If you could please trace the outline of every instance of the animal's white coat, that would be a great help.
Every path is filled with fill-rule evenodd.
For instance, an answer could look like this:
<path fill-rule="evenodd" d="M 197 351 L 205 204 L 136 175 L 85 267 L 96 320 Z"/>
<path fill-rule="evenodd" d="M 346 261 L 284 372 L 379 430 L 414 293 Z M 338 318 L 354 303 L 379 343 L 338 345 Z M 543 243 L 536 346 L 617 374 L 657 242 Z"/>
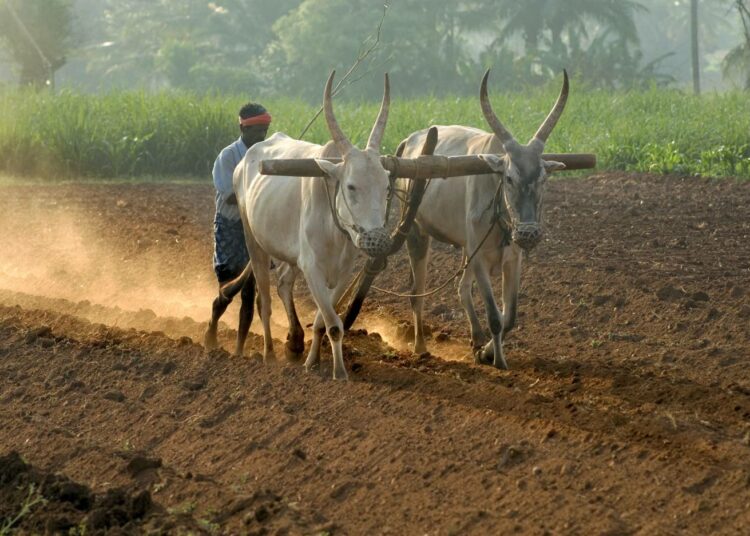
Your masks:
<path fill-rule="evenodd" d="M 343 140 L 334 119 L 327 118 L 334 141 L 324 146 L 293 139 L 279 132 L 250 148 L 234 174 L 234 186 L 243 222 L 248 250 L 259 293 L 260 313 L 264 329 L 264 358 L 269 359 L 274 356 L 270 329 L 270 297 L 269 262 L 271 256 L 302 272 L 318 308 L 313 327 L 313 341 L 305 364 L 308 369 L 318 365 L 321 339 L 325 327 L 332 345 L 334 362 L 333 375 L 336 379 L 347 379 L 341 347 L 343 325 L 334 308 L 352 276 L 359 249 L 355 246 L 367 233 L 384 227 L 385 221 L 388 176 L 382 165 L 377 151 L 387 115 L 388 89 L 367 150 L 360 150 Z M 261 159 L 314 158 L 327 177 L 266 176 L 258 173 Z M 336 225 L 331 206 L 334 199 L 338 219 L 345 233 Z M 332 164 L 322 158 L 342 156 L 343 162 Z M 326 90 L 329 97 L 332 75 Z"/>
<path fill-rule="evenodd" d="M 438 143 L 434 154 L 450 156 L 481 154 L 495 173 L 467 176 L 463 179 L 432 180 L 425 191 L 408 244 L 414 280 L 413 291 L 415 295 L 424 294 L 430 237 L 461 247 L 467 257 L 476 252 L 459 283 L 459 297 L 471 324 L 472 345 L 476 349 L 485 344 L 486 337 L 477 317 L 472 298 L 472 285 L 475 280 L 485 306 L 492 340 L 475 357 L 478 361 L 492 359 L 494 367 L 507 368 L 502 346 L 502 338 L 515 324 L 523 252 L 515 242 L 517 230 L 532 227 L 541 234 L 542 193 L 547 173 L 564 168 L 562 163 L 542 160 L 544 144 L 564 108 L 568 91 L 567 73 L 564 79 L 563 88 L 552 111 L 528 145 L 519 145 L 491 110 L 486 89 L 489 70 L 481 83 L 480 98 L 484 114 L 494 133 L 463 126 L 438 126 Z M 499 225 L 492 226 L 494 214 L 493 202 L 499 187 L 501 200 L 513 227 L 514 240 L 503 246 L 503 231 Z M 412 302 L 415 331 L 414 352 L 426 352 L 423 330 L 423 297 L 413 297 Z M 418 155 L 428 131 L 427 129 L 412 134 L 404 142 L 403 157 L 413 157 Z M 494 298 L 491 276 L 502 273 L 502 315 Z M 398 182 L 399 189 L 406 190 L 409 182 L 403 179 Z"/>

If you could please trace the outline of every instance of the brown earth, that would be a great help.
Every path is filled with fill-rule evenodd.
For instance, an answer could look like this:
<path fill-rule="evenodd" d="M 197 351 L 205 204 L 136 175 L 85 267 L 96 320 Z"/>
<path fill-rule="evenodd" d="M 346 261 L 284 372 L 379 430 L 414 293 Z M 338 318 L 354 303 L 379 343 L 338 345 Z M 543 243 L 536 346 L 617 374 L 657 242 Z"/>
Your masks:
<path fill-rule="evenodd" d="M 254 358 L 234 359 L 222 350 L 207 354 L 199 344 L 215 287 L 210 265 L 212 200 L 210 184 L 109 184 L 5 185 L 0 192 L 0 457 L 0 529 L 30 504 L 15 526 L 23 534 L 67 528 L 114 533 L 383 534 L 602 534 L 747 533 L 750 519 L 750 182 L 641 175 L 610 174 L 550 182 L 546 199 L 547 239 L 525 260 L 519 324 L 505 342 L 510 372 L 477 366 L 468 361 L 468 330 L 452 285 L 426 302 L 433 356 L 412 356 L 403 338 L 411 318 L 407 300 L 375 293 L 344 344 L 351 382 L 331 382 L 329 359 L 320 374 L 305 374 L 297 364 L 264 365 Z M 430 270 L 430 288 L 444 281 L 459 266 L 459 253 L 437 244 Z M 377 285 L 407 291 L 406 257 L 399 255 Z M 220 336 L 230 349 L 236 310 L 230 310 Z M 311 322 L 310 302 L 299 284 L 304 323 Z M 284 338 L 284 315 L 278 310 L 275 335 Z M 258 336 L 250 336 L 248 354 L 260 348 Z"/>

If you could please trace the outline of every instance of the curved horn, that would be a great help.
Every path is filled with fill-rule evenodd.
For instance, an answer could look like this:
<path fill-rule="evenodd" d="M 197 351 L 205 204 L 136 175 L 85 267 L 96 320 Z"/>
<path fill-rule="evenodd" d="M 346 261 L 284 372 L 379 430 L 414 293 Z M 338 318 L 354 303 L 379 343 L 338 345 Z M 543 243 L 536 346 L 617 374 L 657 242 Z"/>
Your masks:
<path fill-rule="evenodd" d="M 367 145 L 367 149 L 373 149 L 379 152 L 382 138 L 384 133 L 389 111 L 390 98 L 389 75 L 385 72 L 384 92 L 380 110 L 378 116 L 370 134 Z"/>
<path fill-rule="evenodd" d="M 348 153 L 353 146 L 341 129 L 335 117 L 333 110 L 331 93 L 335 70 L 331 72 L 327 81 L 324 92 L 324 109 L 326 122 L 330 133 L 335 144 L 342 156 Z"/>
<path fill-rule="evenodd" d="M 556 125 L 564 110 L 568 96 L 569 90 L 569 81 L 567 71 L 563 71 L 564 76 L 563 85 L 560 93 L 554 106 L 534 136 L 531 141 L 538 140 L 544 144 Z"/>
<path fill-rule="evenodd" d="M 490 69 L 488 69 L 483 77 L 480 90 L 480 102 L 483 114 L 487 122 L 495 134 L 503 144 L 514 140 L 513 136 L 504 126 L 494 112 L 490 103 L 487 90 L 487 85 Z"/>

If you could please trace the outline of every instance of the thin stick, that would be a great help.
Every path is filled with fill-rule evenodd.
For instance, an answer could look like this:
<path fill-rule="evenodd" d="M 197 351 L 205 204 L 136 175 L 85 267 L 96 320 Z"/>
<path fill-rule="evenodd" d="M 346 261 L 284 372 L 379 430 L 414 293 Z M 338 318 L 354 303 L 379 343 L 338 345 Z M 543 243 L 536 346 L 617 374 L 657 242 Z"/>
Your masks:
<path fill-rule="evenodd" d="M 333 88 L 332 93 L 332 98 L 349 85 L 361 79 L 367 72 L 363 73 L 359 78 L 349 79 L 359 65 L 365 61 L 378 47 L 380 42 L 382 28 L 389 6 L 386 2 L 383 6 L 383 13 L 376 29 L 374 40 L 368 48 L 364 49 L 365 43 L 373 36 L 369 36 L 361 45 L 356 59 L 344 75 Z M 323 111 L 325 109 L 321 106 L 316 113 L 303 129 L 298 138 L 301 140 Z"/>

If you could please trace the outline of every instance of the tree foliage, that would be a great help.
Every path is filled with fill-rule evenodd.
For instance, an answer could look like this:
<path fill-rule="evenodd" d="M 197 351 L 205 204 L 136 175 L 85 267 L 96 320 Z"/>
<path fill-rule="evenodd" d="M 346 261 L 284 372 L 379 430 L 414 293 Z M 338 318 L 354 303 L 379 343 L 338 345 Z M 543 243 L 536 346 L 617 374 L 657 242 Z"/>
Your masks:
<path fill-rule="evenodd" d="M 71 5 L 68 0 L 5 0 L 0 5 L 0 39 L 5 46 L 10 60 L 18 67 L 20 84 L 39 88 L 53 82 L 54 73 L 66 63 L 66 56 L 72 44 L 72 22 Z"/>
<path fill-rule="evenodd" d="M 417 0 L 400 0 L 392 2 L 383 33 L 383 45 L 373 64 L 383 63 L 392 74 L 400 94 L 442 94 L 474 92 L 482 69 L 493 65 L 506 74 L 507 86 L 522 87 L 546 82 L 566 66 L 593 87 L 639 86 L 656 71 L 658 62 L 642 65 L 633 15 L 644 6 L 631 0 L 571 0 L 544 0 L 517 1 L 513 0 L 435 0 L 428 3 Z M 336 67 L 348 64 L 362 39 L 376 25 L 378 3 L 371 0 L 306 0 L 273 24 L 274 38 L 263 57 L 273 73 L 277 88 L 290 87 L 308 97 L 317 96 L 327 71 L 324 66 Z M 369 84 L 362 91 L 377 92 L 377 85 Z M 657 81 L 666 82 L 667 78 L 656 77 Z"/>
<path fill-rule="evenodd" d="M 104 45 L 90 53 L 90 73 L 105 79 L 113 86 L 128 85 L 135 80 L 148 87 L 172 87 L 199 90 L 241 91 L 262 83 L 255 64 L 270 38 L 273 21 L 297 4 L 300 0 L 277 0 L 270 2 L 259 0 L 218 0 L 212 3 L 201 0 L 104 0 L 106 7 L 104 11 Z"/>
<path fill-rule="evenodd" d="M 523 36 L 526 53 L 537 52 L 543 40 L 547 35 L 552 48 L 563 48 L 572 42 L 580 43 L 583 38 L 588 38 L 592 22 L 604 28 L 626 42 L 637 43 L 638 38 L 633 16 L 636 10 L 645 10 L 643 4 L 630 0 L 528 0 L 524 2 L 506 1 L 500 3 L 501 7 L 499 11 L 504 20 L 499 39 L 505 40 L 509 37 L 518 34 Z"/>
<path fill-rule="evenodd" d="M 730 77 L 736 75 L 743 77 L 743 88 L 750 91 L 750 4 L 745 0 L 733 0 L 733 6 L 741 19 L 743 30 L 743 41 L 728 52 L 723 61 L 722 66 L 725 75 Z"/>
<path fill-rule="evenodd" d="M 503 73 L 503 88 L 519 88 L 545 84 L 566 68 L 582 83 L 592 87 L 625 88 L 668 83 L 673 79 L 664 73 L 666 64 L 675 72 L 681 65 L 668 53 L 681 47 L 682 25 L 686 20 L 685 0 L 389 0 L 377 49 L 359 66 L 355 78 L 364 77 L 356 92 L 345 92 L 343 96 L 379 98 L 383 71 L 391 72 L 395 92 L 404 96 L 419 94 L 473 94 L 482 71 L 490 66 Z M 279 94 L 319 101 L 322 85 L 330 69 L 347 69 L 363 48 L 372 43 L 387 0 L 124 0 L 4 0 L 25 9 L 40 5 L 71 6 L 86 24 L 73 24 L 86 30 L 85 44 L 70 53 L 78 59 L 76 82 L 89 89 L 120 87 L 173 88 L 204 92 L 218 91 L 258 95 Z M 640 40 L 643 33 L 638 25 L 649 11 L 666 21 L 655 30 L 665 38 L 650 45 L 661 52 L 644 54 Z M 702 36 L 707 42 L 723 32 L 714 13 L 706 13 Z M 70 28 L 70 18 L 45 8 L 60 28 Z M 67 52 L 70 43 L 64 39 L 49 49 Z M 0 17 L 0 28 L 8 25 L 9 17 Z M 731 0 L 701 0 L 727 5 Z M 55 32 L 38 31 L 51 39 Z"/>

